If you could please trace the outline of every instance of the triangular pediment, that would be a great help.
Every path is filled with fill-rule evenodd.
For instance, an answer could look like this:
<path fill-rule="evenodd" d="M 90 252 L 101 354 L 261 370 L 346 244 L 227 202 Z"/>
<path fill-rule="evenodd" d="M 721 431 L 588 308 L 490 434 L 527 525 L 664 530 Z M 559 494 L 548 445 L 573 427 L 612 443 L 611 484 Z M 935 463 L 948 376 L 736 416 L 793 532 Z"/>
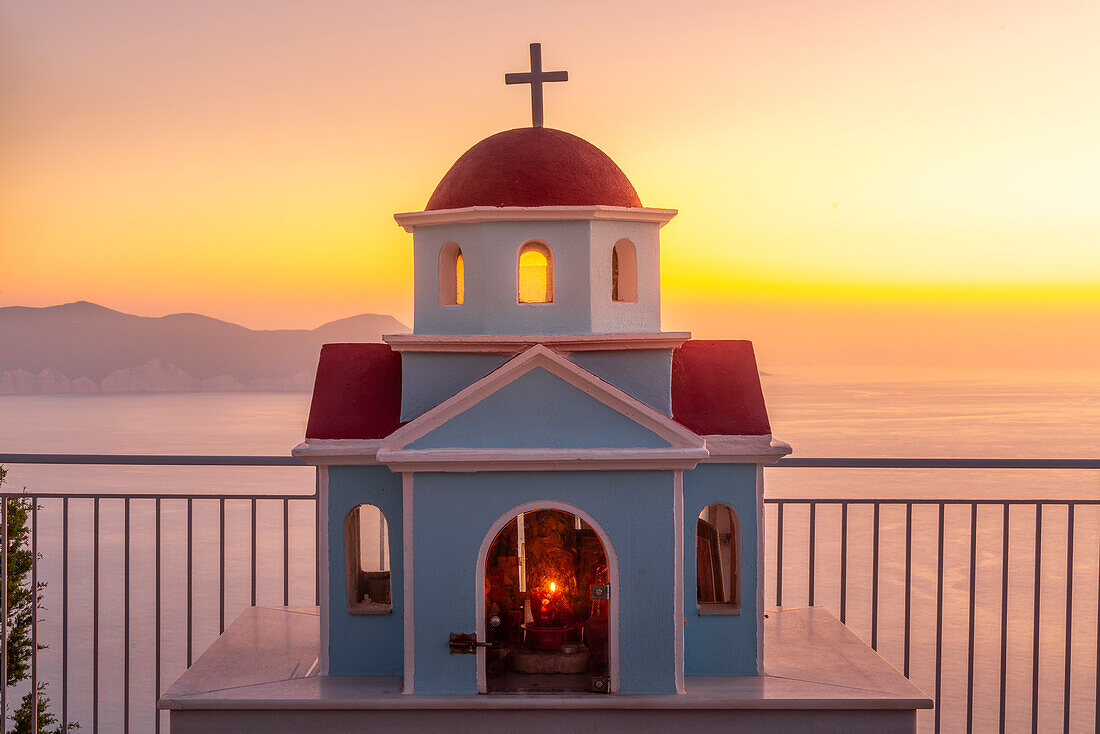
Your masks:
<path fill-rule="evenodd" d="M 404 426 L 383 441 L 377 459 L 393 468 L 414 466 L 426 470 L 458 471 L 529 468 L 618 468 L 630 466 L 688 468 L 707 456 L 704 439 L 681 425 L 542 345 L 536 345 L 464 390 Z"/>

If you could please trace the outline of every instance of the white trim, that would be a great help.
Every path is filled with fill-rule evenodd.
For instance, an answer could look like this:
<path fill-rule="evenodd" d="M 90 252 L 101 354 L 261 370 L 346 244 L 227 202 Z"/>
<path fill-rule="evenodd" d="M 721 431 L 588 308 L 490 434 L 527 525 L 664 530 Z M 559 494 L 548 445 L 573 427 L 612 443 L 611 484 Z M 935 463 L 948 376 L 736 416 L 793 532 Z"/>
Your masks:
<path fill-rule="evenodd" d="M 708 463 L 774 463 L 784 456 L 790 454 L 792 450 L 789 444 L 774 438 L 771 434 L 757 435 L 739 435 L 709 434 L 704 436 L 709 454 Z"/>
<path fill-rule="evenodd" d="M 677 210 L 640 207 L 627 207 L 596 205 L 570 206 L 510 207 L 479 206 L 400 213 L 394 215 L 394 220 L 408 232 L 412 232 L 418 226 L 495 221 L 595 220 L 611 220 L 656 223 L 662 227 L 677 214 Z"/>
<path fill-rule="evenodd" d="M 328 467 L 320 466 L 316 468 L 317 516 L 317 567 L 316 571 L 318 582 L 320 614 L 320 636 L 319 675 L 328 675 L 330 662 L 330 592 L 328 518 L 329 497 L 328 484 Z"/>
<path fill-rule="evenodd" d="M 691 338 L 690 332 L 658 332 L 651 333 L 593 334 L 567 335 L 442 335 L 396 334 L 383 335 L 381 339 L 397 352 L 468 352 L 517 354 L 536 344 L 552 345 L 557 351 L 565 353 L 584 351 L 655 349 L 676 349 Z"/>
<path fill-rule="evenodd" d="M 620 469 L 624 463 L 669 460 L 661 463 L 671 464 L 679 460 L 691 466 L 708 455 L 704 439 L 672 419 L 571 362 L 546 346 L 537 344 L 383 439 L 377 455 L 379 461 L 390 466 L 412 464 L 420 467 L 445 464 L 449 470 L 455 470 L 454 461 L 497 463 L 508 460 L 545 467 L 566 461 L 576 468 L 582 462 L 612 462 Z M 407 445 L 424 436 L 536 368 L 542 368 L 608 407 L 669 442 L 670 449 L 515 449 L 505 448 L 483 449 L 450 448 L 438 449 L 405 449 Z"/>
<path fill-rule="evenodd" d="M 414 694 L 415 650 L 415 635 L 413 605 L 413 488 L 414 474 L 405 471 L 402 476 L 403 580 L 403 627 L 404 671 L 402 694 Z"/>
<path fill-rule="evenodd" d="M 673 619 L 674 631 L 674 672 L 676 693 L 685 694 L 685 633 L 684 596 L 685 592 L 684 565 L 684 511 L 683 488 L 683 471 L 675 471 L 674 475 L 673 506 L 674 538 L 674 611 Z"/>
<path fill-rule="evenodd" d="M 608 448 L 596 449 L 442 449 L 407 449 L 378 452 L 378 461 L 396 471 L 424 471 L 453 472 L 545 470 L 575 471 L 584 470 L 664 470 L 691 469 L 708 456 L 705 448 L 621 449 Z"/>
<path fill-rule="evenodd" d="M 382 439 L 307 439 L 292 450 L 292 456 L 303 459 L 309 465 L 321 466 L 334 464 L 347 465 L 366 465 L 379 463 L 375 457 Z"/>
<path fill-rule="evenodd" d="M 619 603 L 620 589 L 619 566 L 616 552 L 608 534 L 592 516 L 576 506 L 556 500 L 544 500 L 525 503 L 513 508 L 502 515 L 491 525 L 480 546 L 475 571 L 475 633 L 478 640 L 485 641 L 485 561 L 492 542 L 503 527 L 509 522 L 523 513 L 544 509 L 556 509 L 579 517 L 592 528 L 600 540 L 608 562 L 610 593 L 608 613 L 608 650 L 610 693 L 618 693 L 620 676 L 619 641 Z M 476 654 L 477 662 L 477 684 L 479 693 L 487 693 L 484 648 L 478 647 Z"/>
<path fill-rule="evenodd" d="M 758 465 L 756 471 L 756 496 L 757 518 L 756 524 L 757 538 L 757 566 L 756 633 L 757 638 L 756 655 L 756 667 L 757 675 L 764 675 L 764 551 L 764 470 L 763 465 Z M 743 605 L 746 600 L 742 599 Z"/>
<path fill-rule="evenodd" d="M 541 450 L 538 457 L 524 458 L 524 463 L 535 459 L 544 463 L 543 468 L 576 470 L 578 461 L 586 462 L 585 468 L 594 468 L 590 464 L 598 463 L 607 468 L 662 469 L 677 468 L 690 469 L 695 465 L 682 463 L 695 458 L 695 454 L 678 456 L 667 449 L 647 450 L 645 463 L 624 453 L 632 450 L 607 450 L 613 452 L 603 456 L 596 449 L 589 454 L 575 456 L 547 454 L 552 450 Z M 708 454 L 702 458 L 702 463 L 758 463 L 773 464 L 780 458 L 791 453 L 790 445 L 768 435 L 729 435 L 713 434 L 704 436 Z M 292 454 L 313 466 L 342 465 L 376 465 L 388 462 L 378 457 L 382 439 L 309 439 L 294 448 Z M 508 450 L 508 457 L 503 456 L 496 450 L 466 450 L 435 449 L 422 451 L 465 451 L 450 458 L 455 462 L 454 467 L 442 468 L 435 465 L 438 458 L 423 464 L 423 468 L 444 471 L 513 470 L 515 466 L 502 463 L 505 458 L 516 459 L 520 450 Z M 411 469 L 422 466 L 408 461 L 407 466 Z M 478 456 L 474 451 L 484 452 Z"/>

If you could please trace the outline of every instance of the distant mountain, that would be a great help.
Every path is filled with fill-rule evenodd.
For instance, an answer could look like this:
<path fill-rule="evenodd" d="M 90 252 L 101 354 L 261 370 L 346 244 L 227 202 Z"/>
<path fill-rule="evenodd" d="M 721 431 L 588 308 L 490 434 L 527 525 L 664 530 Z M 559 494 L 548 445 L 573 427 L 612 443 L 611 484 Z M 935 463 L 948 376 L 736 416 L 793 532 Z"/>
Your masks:
<path fill-rule="evenodd" d="M 404 333 L 410 329 L 389 315 L 364 314 L 331 322 L 312 330 L 255 330 L 197 314 L 176 314 L 155 318 L 127 314 L 84 301 L 49 307 L 0 307 L 0 394 L 52 392 L 222 390 L 309 390 L 321 344 L 336 342 L 378 342 L 383 333 Z"/>

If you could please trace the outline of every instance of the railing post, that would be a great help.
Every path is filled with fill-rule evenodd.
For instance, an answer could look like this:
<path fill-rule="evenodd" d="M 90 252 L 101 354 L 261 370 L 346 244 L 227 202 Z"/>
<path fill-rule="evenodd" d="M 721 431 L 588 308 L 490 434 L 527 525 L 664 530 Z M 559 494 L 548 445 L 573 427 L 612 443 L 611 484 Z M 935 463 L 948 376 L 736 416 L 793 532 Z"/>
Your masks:
<path fill-rule="evenodd" d="M 913 502 L 906 502 L 905 562 L 904 623 L 904 658 L 903 669 L 905 677 L 909 677 L 910 671 L 911 645 L 911 613 L 912 579 L 912 528 Z"/>
<path fill-rule="evenodd" d="M 0 541 L 2 548 L 0 552 L 0 570 L 2 589 L 0 596 L 0 629 L 2 633 L 3 643 L 0 647 L 0 667 L 3 679 L 0 690 L 0 734 L 7 734 L 7 677 L 8 661 L 7 648 L 8 630 L 7 626 L 8 614 L 8 552 L 9 548 L 8 529 L 8 515 L 9 499 L 5 495 L 0 503 L 0 522 L 2 526 Z"/>
<path fill-rule="evenodd" d="M 255 498 L 251 499 L 251 529 L 250 533 L 251 547 L 251 562 L 250 566 L 251 582 L 250 605 L 254 607 L 257 603 L 257 502 Z"/>
<path fill-rule="evenodd" d="M 880 562 L 880 505 L 877 501 L 873 506 L 873 531 L 872 564 L 871 631 L 871 648 L 877 651 L 878 647 L 879 584 Z"/>
<path fill-rule="evenodd" d="M 809 528 L 808 551 L 808 605 L 813 607 L 815 600 L 815 562 L 816 540 L 816 503 L 811 502 L 809 505 Z"/>
<path fill-rule="evenodd" d="M 847 551 L 848 529 L 848 503 L 843 501 L 841 512 L 841 532 L 840 563 L 840 620 L 843 625 L 846 621 L 847 589 Z"/>
<path fill-rule="evenodd" d="M 130 709 L 130 586 L 130 498 L 125 498 L 124 503 L 124 638 L 123 643 L 124 647 L 123 730 L 124 734 L 128 734 L 130 721 L 129 713 Z"/>
<path fill-rule="evenodd" d="M 219 634 L 224 633 L 225 625 L 225 546 L 226 530 L 225 507 L 225 497 L 219 499 Z"/>
<path fill-rule="evenodd" d="M 284 606 L 289 606 L 290 571 L 289 570 L 290 559 L 289 546 L 289 500 L 284 498 L 283 503 L 283 602 Z"/>
<path fill-rule="evenodd" d="M 190 667 L 193 661 L 193 614 L 194 610 L 193 591 L 193 499 L 189 497 L 186 504 L 187 514 L 187 527 L 186 588 L 186 659 L 187 667 Z"/>
<path fill-rule="evenodd" d="M 1009 541 L 1010 525 L 1010 503 L 1004 503 L 1003 507 L 1002 528 L 1002 570 L 1000 649 L 1000 689 L 999 712 L 999 734 L 1004 734 L 1006 727 L 1006 711 L 1007 697 L 1006 693 L 1007 675 L 1008 602 L 1009 598 L 1009 561 L 1010 545 Z"/>
<path fill-rule="evenodd" d="M 62 732 L 68 732 L 68 657 L 69 581 L 68 565 L 69 549 L 69 498 L 65 496 L 63 500 L 62 515 L 62 552 L 63 556 L 62 573 L 62 591 L 63 595 L 62 612 L 62 695 L 61 699 L 62 713 Z"/>
<path fill-rule="evenodd" d="M 942 681 L 942 637 L 944 582 L 944 541 L 945 519 L 945 504 L 941 501 L 938 505 L 938 551 L 937 576 L 936 643 L 935 692 L 934 699 L 937 703 L 934 716 L 936 734 L 940 733 L 942 708 L 938 705 L 941 699 Z"/>
<path fill-rule="evenodd" d="M 100 601 L 99 584 L 100 513 L 100 501 L 97 496 L 93 501 L 93 637 L 92 648 L 93 652 L 92 709 L 93 723 L 92 730 L 98 732 L 99 700 L 99 605 Z"/>
<path fill-rule="evenodd" d="M 155 670 L 154 675 L 155 695 L 158 700 L 161 693 L 161 524 L 161 498 L 157 497 L 155 501 Z M 154 704 L 154 731 L 159 734 L 161 727 L 161 714 Z"/>
<path fill-rule="evenodd" d="M 970 534 L 970 553 L 969 598 L 967 677 L 966 732 L 970 734 L 973 730 L 974 678 L 975 643 L 977 559 L 977 518 L 978 508 L 977 504 L 972 504 L 970 508 L 971 513 Z"/>
<path fill-rule="evenodd" d="M 1038 734 L 1039 697 L 1038 689 L 1040 666 L 1040 634 L 1041 600 L 1042 535 L 1043 503 L 1036 503 L 1035 547 L 1034 552 L 1034 597 L 1033 630 L 1032 683 L 1032 711 L 1031 726 L 1032 734 Z"/>
<path fill-rule="evenodd" d="M 1100 729 L 1100 583 L 1097 584 L 1096 609 L 1097 609 L 1095 670 L 1094 681 L 1095 685 L 1094 706 L 1094 729 Z M 1097 559 L 1097 568 L 1100 569 L 1100 548 L 1098 548 Z"/>
<path fill-rule="evenodd" d="M 29 501 L 31 509 L 31 592 L 30 603 L 31 625 L 31 688 L 32 710 L 31 714 L 32 734 L 38 734 L 39 728 L 38 705 L 39 701 L 38 690 L 38 636 L 37 632 L 38 612 L 38 562 L 37 545 L 38 503 L 37 498 L 32 496 Z M 6 675 L 6 667 L 4 673 Z"/>
<path fill-rule="evenodd" d="M 1067 540 L 1066 583 L 1066 611 L 1064 661 L 1064 677 L 1063 730 L 1065 734 L 1069 734 L 1070 728 L 1071 698 L 1072 664 L 1072 626 L 1074 567 L 1074 504 L 1070 503 L 1067 507 Z M 1100 617 L 1100 607 L 1097 612 Z M 1097 708 L 1100 710 L 1100 701 Z"/>
<path fill-rule="evenodd" d="M 782 606 L 783 576 L 783 539 L 784 535 L 783 528 L 784 503 L 781 501 L 777 503 L 777 531 L 776 554 L 776 606 Z"/>

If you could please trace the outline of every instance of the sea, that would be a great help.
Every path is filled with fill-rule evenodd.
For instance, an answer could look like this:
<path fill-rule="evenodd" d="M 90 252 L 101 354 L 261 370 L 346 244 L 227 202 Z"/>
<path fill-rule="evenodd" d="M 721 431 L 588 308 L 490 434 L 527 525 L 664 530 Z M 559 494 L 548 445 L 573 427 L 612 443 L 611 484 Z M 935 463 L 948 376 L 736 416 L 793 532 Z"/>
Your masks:
<path fill-rule="evenodd" d="M 998 503 L 944 507 L 943 593 L 939 600 L 938 504 L 919 504 L 912 509 L 910 647 L 906 656 L 904 619 L 906 507 L 887 503 L 879 506 L 877 556 L 874 509 L 869 503 L 848 506 L 846 592 L 840 600 L 841 505 L 819 505 L 813 519 L 812 603 L 828 607 L 859 635 L 930 695 L 939 689 L 939 711 L 919 714 L 920 731 L 933 732 L 938 715 L 942 731 L 999 731 L 1003 698 L 1005 731 L 1032 732 L 1032 710 L 1038 710 L 1035 731 L 1064 731 L 1065 691 L 1069 689 L 1069 732 L 1096 731 L 1097 594 L 1100 587 L 1100 506 L 1077 505 L 1071 531 L 1067 506 L 1013 505 L 1009 515 L 1007 604 L 1002 622 L 1004 501 L 1097 499 L 1100 495 L 1098 470 L 1028 470 L 806 469 L 777 467 L 766 470 L 765 491 L 769 499 L 974 499 Z M 37 635 L 44 645 L 36 674 L 47 686 L 51 712 L 88 730 L 151 732 L 157 727 L 152 701 L 248 604 L 314 604 L 314 510 L 307 499 L 249 501 L 232 495 L 311 495 L 315 482 L 311 468 L 151 467 L 9 464 L 5 489 L 40 493 L 132 495 L 132 499 L 42 499 L 37 514 L 38 579 L 46 584 Z M 1100 378 L 858 380 L 790 375 L 763 376 L 773 433 L 802 457 L 1097 458 L 1100 454 Z M 296 393 L 163 393 L 0 396 L 0 453 L 286 455 L 303 437 L 310 396 Z M 811 603 L 810 514 L 806 504 L 784 507 L 782 604 Z M 765 602 L 777 602 L 777 506 L 767 505 Z M 1039 608 L 1038 700 L 1033 701 L 1035 607 Z M 227 499 L 149 499 L 147 493 L 191 495 L 211 493 Z M 1000 684 L 1002 623 L 1006 628 L 1005 687 Z M 1071 621 L 1069 686 L 1066 682 L 1067 617 Z M 974 643 L 969 642 L 970 597 L 974 585 Z M 937 675 L 936 622 L 944 650 Z M 1041 537 L 1039 556 L 1035 554 L 1037 521 Z"/>

